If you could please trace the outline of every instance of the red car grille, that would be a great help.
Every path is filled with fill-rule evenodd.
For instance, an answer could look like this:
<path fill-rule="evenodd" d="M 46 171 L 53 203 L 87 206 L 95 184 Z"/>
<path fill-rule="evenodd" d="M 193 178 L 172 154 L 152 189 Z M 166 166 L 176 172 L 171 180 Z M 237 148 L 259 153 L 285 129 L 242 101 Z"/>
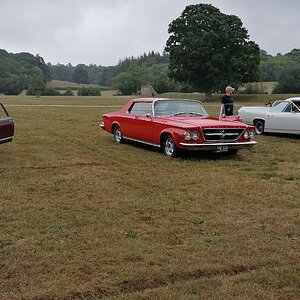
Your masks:
<path fill-rule="evenodd" d="M 239 138 L 242 133 L 243 133 L 244 129 L 238 128 L 229 128 L 231 129 L 225 128 L 219 128 L 215 129 L 203 129 L 203 135 L 205 140 L 212 141 L 212 140 L 216 141 L 220 141 L 227 140 L 225 141 L 231 140 L 235 140 Z"/>

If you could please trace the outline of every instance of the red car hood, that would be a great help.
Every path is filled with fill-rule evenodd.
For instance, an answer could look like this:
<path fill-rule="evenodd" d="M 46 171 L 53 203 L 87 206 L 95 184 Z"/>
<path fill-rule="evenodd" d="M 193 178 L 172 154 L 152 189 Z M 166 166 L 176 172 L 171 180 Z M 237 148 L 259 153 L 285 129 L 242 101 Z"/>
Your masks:
<path fill-rule="evenodd" d="M 171 116 L 167 117 L 161 118 L 161 121 L 170 125 L 174 126 L 188 127 L 192 127 L 196 126 L 202 128 L 235 128 L 245 128 L 248 126 L 247 125 L 238 121 L 231 120 L 227 120 L 216 118 L 209 117 L 185 116 Z"/>

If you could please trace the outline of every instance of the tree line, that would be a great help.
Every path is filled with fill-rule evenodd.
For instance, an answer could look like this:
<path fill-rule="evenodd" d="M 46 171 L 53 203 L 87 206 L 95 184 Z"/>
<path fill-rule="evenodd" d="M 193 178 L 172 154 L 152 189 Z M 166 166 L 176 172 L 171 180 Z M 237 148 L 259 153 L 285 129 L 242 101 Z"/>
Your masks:
<path fill-rule="evenodd" d="M 191 85 L 177 82 L 169 77 L 169 54 L 149 53 L 138 57 L 126 58 L 118 63 L 118 65 L 108 67 L 92 65 L 79 65 L 75 66 L 69 65 L 54 65 L 48 64 L 51 72 L 52 79 L 83 83 L 97 84 L 102 86 L 111 87 L 121 91 L 122 94 L 133 94 L 137 92 L 142 85 L 152 85 L 158 93 L 162 93 L 170 91 L 186 92 L 197 91 Z M 260 50 L 259 81 L 264 82 L 277 82 L 273 93 L 300 93 L 300 49 L 295 49 L 285 54 L 279 53 L 273 56 L 264 50 Z M 218 85 L 216 91 L 221 90 L 226 83 Z M 257 88 L 252 91 L 248 93 L 257 92 Z M 237 89 L 240 86 L 236 85 Z"/>
<path fill-rule="evenodd" d="M 31 85 L 41 80 L 40 84 L 45 84 L 52 79 L 85 84 L 96 84 L 105 87 L 113 88 L 121 91 L 122 94 L 132 94 L 137 93 L 142 85 L 152 85 L 158 93 L 162 93 L 170 91 L 186 92 L 197 91 L 191 85 L 177 82 L 169 77 L 169 54 L 165 53 L 161 54 L 152 52 L 146 53 L 138 57 L 129 57 L 119 61 L 116 66 L 108 66 L 86 65 L 80 64 L 76 66 L 59 64 L 55 65 L 45 64 L 43 58 L 38 55 L 34 55 L 27 53 L 12 54 L 0 49 L 0 92 L 9 95 L 17 95 L 25 89 L 29 89 Z M 277 82 L 273 93 L 300 93 L 300 49 L 295 49 L 285 54 L 278 53 L 274 57 L 263 50 L 260 50 L 259 80 L 263 82 Z M 222 86 L 217 87 L 221 90 Z"/>
<path fill-rule="evenodd" d="M 118 90 L 123 94 L 131 94 L 135 93 L 140 89 L 142 85 L 153 85 L 154 87 L 159 93 L 172 90 L 172 89 L 176 88 L 175 82 L 169 78 L 168 74 L 169 56 L 165 53 L 161 54 L 157 52 L 151 51 L 137 57 L 126 57 L 125 59 L 119 60 L 118 64 L 114 66 L 98 66 L 94 64 L 88 65 L 80 64 L 76 66 L 59 64 L 55 65 L 48 64 L 53 79 L 85 84 L 95 84 L 106 87 L 111 87 Z"/>

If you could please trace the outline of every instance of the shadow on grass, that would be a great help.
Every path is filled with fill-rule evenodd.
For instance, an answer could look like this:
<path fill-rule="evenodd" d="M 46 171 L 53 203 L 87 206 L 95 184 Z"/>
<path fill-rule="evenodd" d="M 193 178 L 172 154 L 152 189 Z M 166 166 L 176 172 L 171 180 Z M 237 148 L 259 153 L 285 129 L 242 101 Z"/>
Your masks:
<path fill-rule="evenodd" d="M 300 135 L 283 133 L 271 133 L 267 132 L 269 133 L 263 133 L 263 135 L 267 136 L 271 136 L 281 138 L 286 138 L 298 140 L 300 139 Z"/>
<path fill-rule="evenodd" d="M 244 159 L 239 155 L 239 151 L 237 154 L 223 153 L 219 153 L 208 151 L 197 151 L 179 150 L 178 154 L 175 159 L 194 160 L 210 160 L 214 161 L 221 160 L 232 160 L 236 161 L 238 160 L 240 161 Z M 134 147 L 134 148 L 156 153 L 159 155 L 164 155 L 162 149 L 160 148 L 145 144 L 132 141 L 126 141 L 126 142 L 130 147 Z M 168 159 L 167 156 L 166 159 Z M 244 151 L 246 150 L 241 150 Z"/>
<path fill-rule="evenodd" d="M 181 151 L 179 155 L 181 156 L 178 156 L 186 160 L 210 160 L 214 161 L 223 160 L 232 160 L 236 161 L 238 160 L 240 161 L 244 159 L 239 155 L 239 151 L 237 154 L 225 153 L 220 153 L 204 151 Z"/>

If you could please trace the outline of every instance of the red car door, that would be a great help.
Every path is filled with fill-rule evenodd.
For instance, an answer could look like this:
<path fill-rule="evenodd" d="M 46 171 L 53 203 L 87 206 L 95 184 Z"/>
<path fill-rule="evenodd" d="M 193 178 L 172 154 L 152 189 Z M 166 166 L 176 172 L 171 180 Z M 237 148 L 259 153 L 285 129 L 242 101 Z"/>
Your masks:
<path fill-rule="evenodd" d="M 0 102 L 0 144 L 12 141 L 14 133 L 14 123 L 12 117 L 9 116 L 6 110 L 2 104 Z"/>
<path fill-rule="evenodd" d="M 130 116 L 131 116 L 130 121 L 130 134 L 129 136 L 134 139 L 151 143 L 153 142 L 153 124 L 152 111 L 152 107 L 150 102 L 136 102 L 133 106 L 129 112 Z"/>
<path fill-rule="evenodd" d="M 135 123 L 136 116 L 132 115 L 128 113 L 127 115 L 121 116 L 118 117 L 117 120 L 120 125 L 122 133 L 122 135 L 126 138 L 134 138 L 134 131 Z"/>
<path fill-rule="evenodd" d="M 136 120 L 135 121 L 136 126 L 135 127 L 135 135 L 136 135 L 138 140 L 143 141 L 150 143 L 153 143 L 153 128 L 154 128 L 153 124 L 153 120 L 152 116 L 138 115 Z"/>

